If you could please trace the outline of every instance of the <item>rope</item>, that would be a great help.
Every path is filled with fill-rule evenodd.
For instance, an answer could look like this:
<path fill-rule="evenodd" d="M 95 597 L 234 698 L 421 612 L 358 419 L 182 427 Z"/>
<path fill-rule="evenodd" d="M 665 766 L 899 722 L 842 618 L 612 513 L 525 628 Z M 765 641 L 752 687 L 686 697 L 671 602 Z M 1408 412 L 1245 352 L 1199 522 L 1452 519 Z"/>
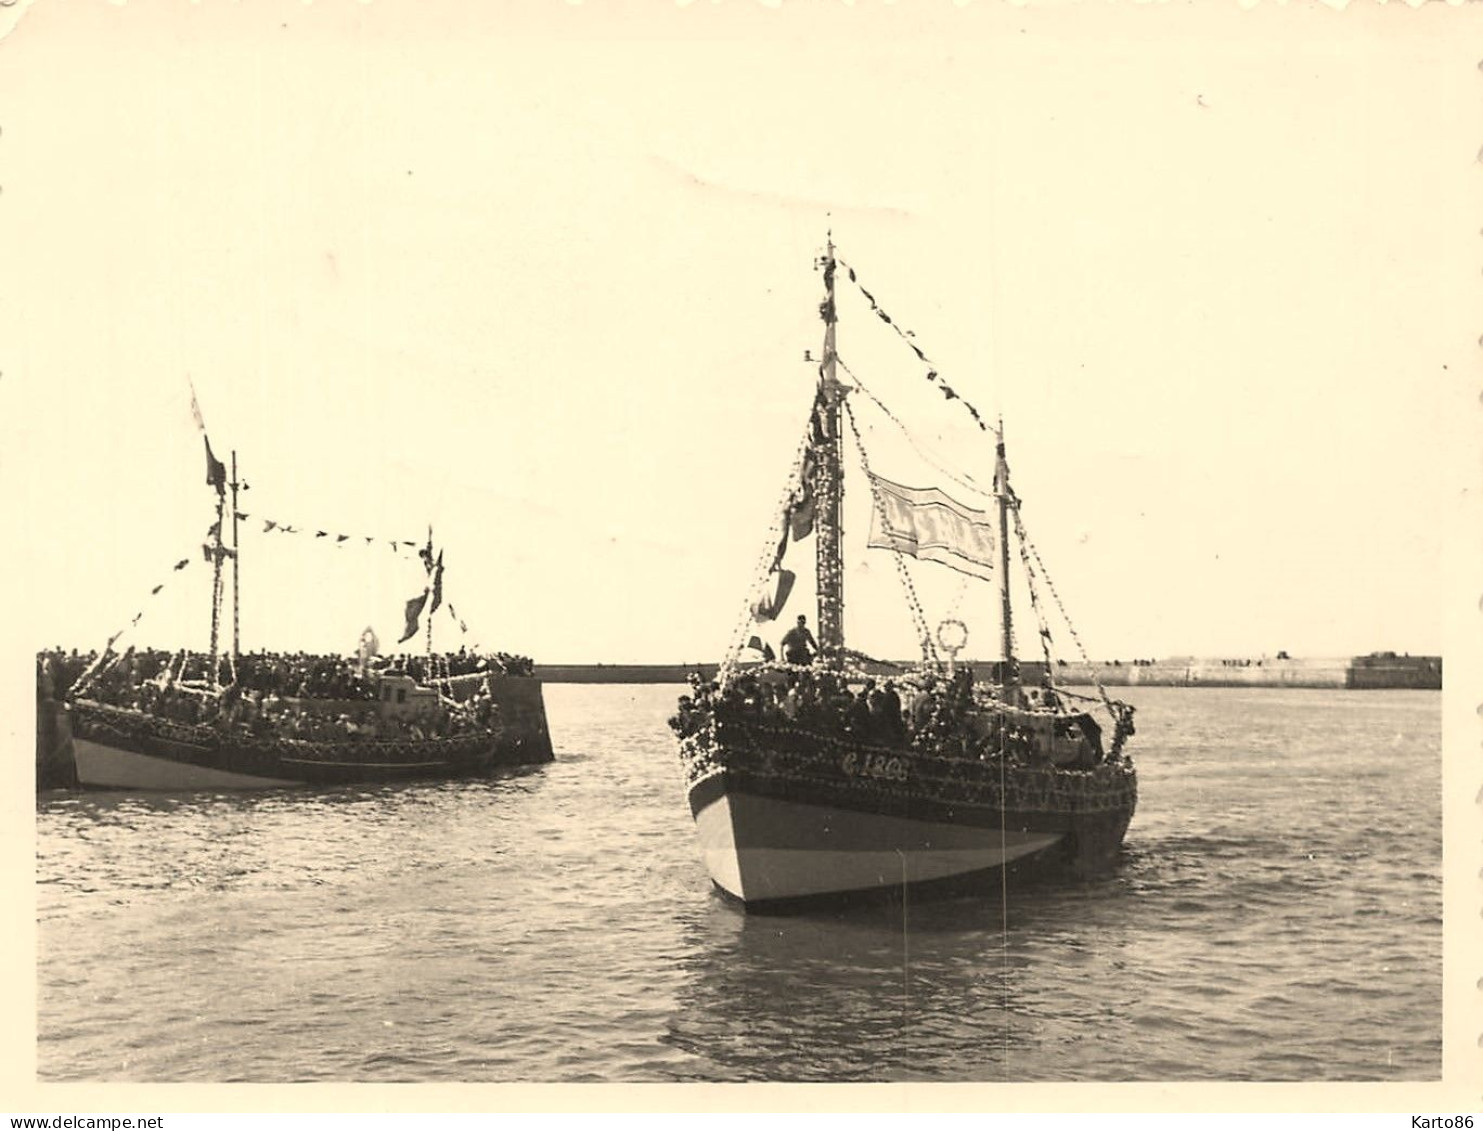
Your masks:
<path fill-rule="evenodd" d="M 1046 668 L 1047 681 L 1053 683 L 1051 675 L 1053 660 L 1050 647 L 1051 635 L 1038 595 L 1036 585 L 1036 570 L 1032 565 L 1026 548 L 1027 544 L 1018 508 L 1014 506 L 1013 511 L 1019 554 L 1026 576 L 1032 608 L 1035 614 Z"/>
<path fill-rule="evenodd" d="M 920 600 L 915 590 L 904 562 L 902 551 L 892 549 L 893 555 L 922 644 L 924 662 L 940 663 Z M 870 468 L 856 420 L 849 404 L 844 402 L 845 414 L 862 468 L 870 481 Z M 872 502 L 883 529 L 888 529 L 888 523 L 883 504 L 874 488 L 872 480 L 871 492 Z"/>
<path fill-rule="evenodd" d="M 1016 527 L 1021 543 L 1036 563 L 1059 612 L 1075 644 L 1082 662 L 1090 672 L 1095 672 L 1083 643 L 1069 615 L 1039 554 L 1025 530 L 1020 510 L 1020 499 L 1011 493 L 1010 500 L 1015 517 Z M 1117 717 L 1118 713 L 1100 680 L 1093 674 L 1093 680 L 1102 701 L 1112 716 Z"/>
<path fill-rule="evenodd" d="M 762 583 L 771 572 L 771 568 L 786 520 L 778 517 L 769 527 L 768 540 L 755 568 L 753 581 L 743 602 L 743 608 L 732 637 L 732 642 L 718 672 L 717 678 L 723 687 L 728 683 L 748 634 L 748 626 L 753 618 L 753 600 Z M 774 512 L 777 516 L 785 515 L 799 479 L 804 459 L 809 447 L 808 429 L 805 428 L 804 438 L 799 445 L 783 491 Z"/>
<path fill-rule="evenodd" d="M 937 470 L 961 486 L 980 494 L 989 494 L 966 472 L 956 472 L 923 448 L 912 434 L 911 429 L 894 414 L 836 354 L 836 362 L 854 381 L 858 387 L 904 435 L 914 451 Z"/>

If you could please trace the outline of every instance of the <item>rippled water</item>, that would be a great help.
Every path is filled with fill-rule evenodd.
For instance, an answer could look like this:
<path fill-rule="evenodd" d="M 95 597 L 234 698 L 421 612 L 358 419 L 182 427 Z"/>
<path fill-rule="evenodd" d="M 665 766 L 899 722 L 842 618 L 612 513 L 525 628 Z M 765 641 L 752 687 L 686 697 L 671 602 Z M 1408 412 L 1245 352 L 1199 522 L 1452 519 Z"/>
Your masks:
<path fill-rule="evenodd" d="M 895 903 L 793 918 L 745 917 L 714 894 L 700 862 L 667 728 L 677 688 L 552 686 L 546 689 L 557 763 L 490 782 L 261 795 L 46 795 L 38 801 L 39 1078 L 49 1080 L 161 1081 L 1230 1080 L 1427 1080 L 1441 1076 L 1440 694 L 1138 688 L 1140 800 L 1121 869 L 1098 882 L 1012 888 L 944 902 Z"/>

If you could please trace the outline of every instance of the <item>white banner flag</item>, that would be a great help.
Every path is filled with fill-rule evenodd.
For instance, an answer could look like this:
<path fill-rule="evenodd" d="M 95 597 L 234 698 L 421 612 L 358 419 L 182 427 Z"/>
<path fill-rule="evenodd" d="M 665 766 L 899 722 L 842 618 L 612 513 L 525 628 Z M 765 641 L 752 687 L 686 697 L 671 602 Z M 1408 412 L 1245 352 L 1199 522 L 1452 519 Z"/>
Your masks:
<path fill-rule="evenodd" d="M 868 546 L 896 550 L 923 560 L 934 561 L 984 579 L 993 578 L 996 540 L 994 527 L 987 513 L 960 504 L 937 489 L 905 487 L 871 474 L 872 489 L 878 504 L 874 512 Z"/>

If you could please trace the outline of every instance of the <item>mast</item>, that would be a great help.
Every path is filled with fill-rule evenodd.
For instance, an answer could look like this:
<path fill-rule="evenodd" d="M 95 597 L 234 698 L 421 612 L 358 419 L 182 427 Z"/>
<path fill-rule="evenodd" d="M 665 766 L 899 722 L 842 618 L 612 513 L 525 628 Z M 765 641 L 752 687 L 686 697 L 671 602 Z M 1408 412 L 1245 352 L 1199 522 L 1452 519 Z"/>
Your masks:
<path fill-rule="evenodd" d="M 221 600 L 223 544 L 222 533 L 225 499 L 224 493 L 218 489 L 217 519 L 212 529 L 211 555 L 213 560 L 213 576 L 210 644 L 210 676 L 213 687 L 220 681 L 217 666 L 219 643 L 220 613 Z"/>
<path fill-rule="evenodd" d="M 1008 519 L 1009 497 L 1008 470 L 1005 449 L 1003 423 L 1001 417 L 997 433 L 995 483 L 998 506 L 998 516 L 1000 555 L 1001 643 L 1003 665 L 1001 682 L 1007 702 L 1017 681 L 1014 674 L 1012 619 L 1009 572 L 1009 526 Z"/>
<path fill-rule="evenodd" d="M 816 566 L 820 663 L 833 669 L 842 665 L 844 649 L 843 614 L 842 516 L 843 489 L 841 448 L 840 405 L 847 390 L 838 383 L 836 372 L 836 315 L 834 278 L 836 265 L 831 231 L 823 264 L 826 296 L 819 310 L 825 326 L 814 449 L 816 459 L 815 484 L 817 545 Z"/>
<path fill-rule="evenodd" d="M 428 608 L 426 618 L 425 641 L 425 654 L 427 661 L 427 676 L 431 678 L 433 647 L 433 619 L 435 610 Z M 426 569 L 428 574 L 429 583 L 426 592 L 430 600 L 436 579 L 434 563 L 432 553 L 433 547 L 432 528 L 429 524 L 428 533 Z"/>
<path fill-rule="evenodd" d="M 232 622 L 232 649 L 233 669 L 235 673 L 240 656 L 239 608 L 239 562 L 240 556 L 238 504 L 238 493 L 239 489 L 236 454 L 234 449 L 231 454 L 231 482 L 233 523 L 232 528 L 232 559 L 233 563 L 232 578 L 233 599 Z"/>

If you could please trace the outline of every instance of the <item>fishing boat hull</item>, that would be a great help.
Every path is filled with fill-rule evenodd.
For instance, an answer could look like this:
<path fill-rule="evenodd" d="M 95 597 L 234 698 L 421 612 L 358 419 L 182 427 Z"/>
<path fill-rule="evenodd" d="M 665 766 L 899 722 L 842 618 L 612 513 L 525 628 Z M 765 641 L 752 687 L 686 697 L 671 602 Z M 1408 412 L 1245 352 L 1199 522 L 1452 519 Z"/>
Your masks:
<path fill-rule="evenodd" d="M 706 867 L 716 887 L 751 910 L 779 909 L 821 899 L 893 889 L 937 887 L 1033 861 L 1051 863 L 1080 874 L 1097 872 L 1115 860 L 1136 805 L 1136 776 L 1126 762 L 1073 771 L 1008 765 L 800 735 L 798 731 L 729 725 L 685 739 L 681 747 L 689 775 L 689 800 Z"/>
<path fill-rule="evenodd" d="M 179 791 L 265 789 L 477 777 L 501 767 L 549 762 L 552 755 L 542 716 L 538 735 L 521 728 L 447 738 L 380 740 L 358 738 L 324 741 L 225 735 L 208 726 L 179 723 L 101 704 L 77 703 L 65 711 L 62 727 L 75 771 L 75 784 L 82 788 Z"/>

